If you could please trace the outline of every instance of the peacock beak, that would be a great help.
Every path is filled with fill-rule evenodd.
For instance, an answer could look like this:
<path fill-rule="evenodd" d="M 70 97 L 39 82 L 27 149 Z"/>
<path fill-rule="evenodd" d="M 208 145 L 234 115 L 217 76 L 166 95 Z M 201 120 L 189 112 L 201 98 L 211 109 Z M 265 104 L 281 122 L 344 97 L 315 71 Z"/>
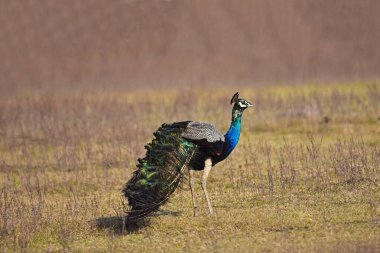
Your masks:
<path fill-rule="evenodd" d="M 247 101 L 248 105 L 248 107 L 253 107 L 255 106 L 251 103 Z"/>

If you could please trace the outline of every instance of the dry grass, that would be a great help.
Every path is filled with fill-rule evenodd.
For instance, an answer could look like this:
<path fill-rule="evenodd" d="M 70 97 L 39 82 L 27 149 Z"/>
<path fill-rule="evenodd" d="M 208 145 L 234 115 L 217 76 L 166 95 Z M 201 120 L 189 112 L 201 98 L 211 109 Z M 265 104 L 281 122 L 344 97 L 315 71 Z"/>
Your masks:
<path fill-rule="evenodd" d="M 380 86 L 376 83 L 358 83 L 349 85 L 265 87 L 254 90 L 247 88 L 240 91 L 243 97 L 256 103 L 256 108 L 246 112 L 243 118 L 243 132 L 240 144 L 228 160 L 214 168 L 209 180 L 210 193 L 217 215 L 210 218 L 199 186 L 195 188 L 202 208 L 199 217 L 192 217 L 190 192 L 186 190 L 177 192 L 170 203 L 148 221 L 149 225 L 132 234 L 126 235 L 122 227 L 123 207 L 120 190 L 134 169 L 136 158 L 144 154 L 144 145 L 151 137 L 154 130 L 164 122 L 190 119 L 214 123 L 223 131 L 228 128 L 230 116 L 229 98 L 234 91 L 223 89 L 216 92 L 212 90 L 145 91 L 129 93 L 111 92 L 75 92 L 19 94 L 0 102 L 0 252 L 59 252 L 138 252 L 213 251 L 217 252 L 288 251 L 309 251 L 376 252 L 380 250 Z"/>

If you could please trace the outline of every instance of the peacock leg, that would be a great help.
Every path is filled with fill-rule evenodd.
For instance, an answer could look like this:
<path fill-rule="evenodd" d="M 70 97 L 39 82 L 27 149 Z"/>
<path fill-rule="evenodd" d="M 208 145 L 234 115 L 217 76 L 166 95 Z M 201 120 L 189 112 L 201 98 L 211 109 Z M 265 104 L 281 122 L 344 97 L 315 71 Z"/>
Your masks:
<path fill-rule="evenodd" d="M 190 188 L 192 196 L 193 208 L 194 216 L 196 216 L 197 211 L 197 207 L 194 191 L 194 180 L 193 178 L 194 170 L 193 170 L 189 168 L 189 180 Z"/>
<path fill-rule="evenodd" d="M 212 167 L 212 163 L 211 158 L 209 158 L 205 160 L 205 164 L 204 168 L 201 182 L 202 188 L 204 192 L 207 202 L 210 214 L 212 215 L 213 214 L 213 210 L 210 199 L 209 198 L 206 187 L 206 184 L 209 173 L 210 172 Z"/>

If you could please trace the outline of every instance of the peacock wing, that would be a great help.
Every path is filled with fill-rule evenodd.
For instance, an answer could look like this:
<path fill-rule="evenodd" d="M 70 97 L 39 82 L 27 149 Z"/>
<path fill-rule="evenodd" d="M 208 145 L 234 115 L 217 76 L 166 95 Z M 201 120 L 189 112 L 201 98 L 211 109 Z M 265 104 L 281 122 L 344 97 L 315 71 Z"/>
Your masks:
<path fill-rule="evenodd" d="M 196 122 L 189 122 L 187 126 L 182 135 L 182 137 L 194 143 L 199 146 L 208 150 L 211 154 L 216 155 L 221 155 L 225 141 L 225 137 L 221 134 L 219 130 L 212 125 L 208 123 Z"/>

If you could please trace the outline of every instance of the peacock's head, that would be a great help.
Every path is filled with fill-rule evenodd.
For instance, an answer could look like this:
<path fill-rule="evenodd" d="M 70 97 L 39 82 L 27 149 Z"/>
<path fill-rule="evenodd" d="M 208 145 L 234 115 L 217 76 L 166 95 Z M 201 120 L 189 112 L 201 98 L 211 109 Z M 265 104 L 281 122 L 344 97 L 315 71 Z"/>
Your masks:
<path fill-rule="evenodd" d="M 231 100 L 231 104 L 233 104 L 233 108 L 234 110 L 243 111 L 247 108 L 249 107 L 253 107 L 254 105 L 246 100 L 244 99 L 239 98 L 239 94 L 237 91 L 233 96 Z"/>

